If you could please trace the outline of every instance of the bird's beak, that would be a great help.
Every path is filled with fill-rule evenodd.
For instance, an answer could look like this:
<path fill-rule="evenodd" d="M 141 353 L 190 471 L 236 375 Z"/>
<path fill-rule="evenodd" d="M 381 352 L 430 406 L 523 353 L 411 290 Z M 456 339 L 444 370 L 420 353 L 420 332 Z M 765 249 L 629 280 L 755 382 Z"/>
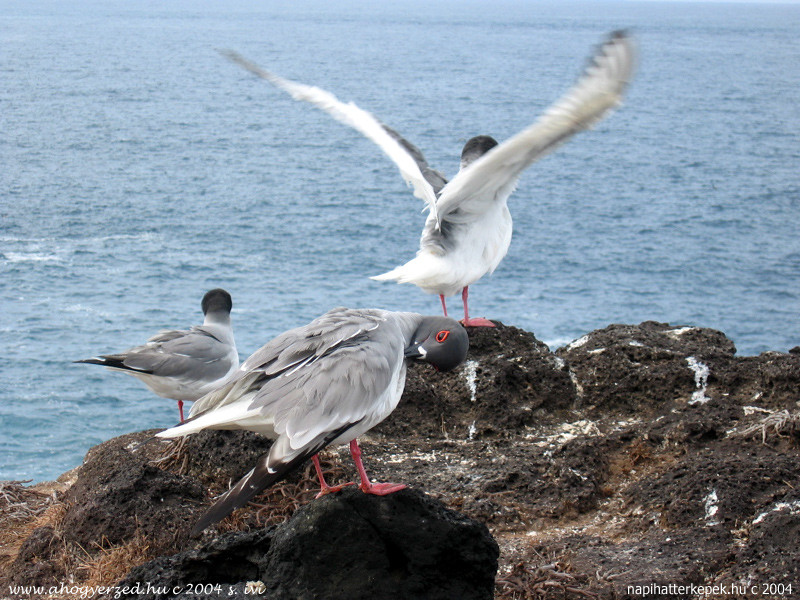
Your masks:
<path fill-rule="evenodd" d="M 405 358 L 417 360 L 424 359 L 427 353 L 424 348 L 419 345 L 415 345 L 405 349 L 404 354 Z"/>

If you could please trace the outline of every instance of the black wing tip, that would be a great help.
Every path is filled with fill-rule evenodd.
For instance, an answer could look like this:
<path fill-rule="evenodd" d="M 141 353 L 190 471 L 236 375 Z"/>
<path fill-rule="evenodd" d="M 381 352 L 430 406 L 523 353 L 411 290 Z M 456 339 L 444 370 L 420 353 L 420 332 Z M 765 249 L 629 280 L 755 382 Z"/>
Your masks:
<path fill-rule="evenodd" d="M 97 365 L 114 368 L 127 370 L 130 368 L 125 366 L 122 359 L 111 356 L 100 356 L 98 357 L 94 357 L 87 359 L 73 361 L 73 363 L 95 364 Z"/>
<path fill-rule="evenodd" d="M 223 495 L 202 514 L 200 518 L 190 532 L 191 537 L 197 536 L 210 526 L 222 520 L 238 509 L 243 507 L 254 497 L 269 486 L 283 477 L 287 473 L 277 474 L 270 475 L 254 486 L 249 486 L 237 490 L 238 484 Z"/>
<path fill-rule="evenodd" d="M 123 361 L 125 359 L 112 356 L 100 356 L 87 359 L 72 361 L 74 365 L 78 363 L 89 364 L 94 364 L 110 368 L 134 373 L 147 374 L 153 374 L 153 371 L 143 369 L 139 369 L 125 365 Z"/>
<path fill-rule="evenodd" d="M 312 455 L 304 453 L 287 463 L 279 464 L 273 472 L 267 465 L 268 453 L 260 458 L 258 464 L 249 472 L 241 478 L 237 484 L 216 500 L 203 514 L 190 532 L 190 536 L 194 537 L 210 526 L 220 521 L 237 509 L 241 508 L 254 497 L 268 487 L 283 478 Z"/>
<path fill-rule="evenodd" d="M 594 54 L 589 60 L 590 63 L 594 63 L 599 56 L 607 54 L 610 48 L 616 45 L 631 45 L 633 42 L 633 36 L 630 30 L 626 28 L 614 30 L 608 34 L 604 40 L 597 45 Z"/>
<path fill-rule="evenodd" d="M 204 513 L 204 514 L 191 530 L 189 533 L 189 537 L 194 538 L 199 537 L 203 532 L 206 528 L 213 524 L 217 521 L 222 519 L 225 515 L 217 519 L 208 518 L 208 513 Z"/>
<path fill-rule="evenodd" d="M 215 50 L 221 55 L 226 58 L 234 62 L 242 57 L 239 53 L 231 49 L 225 48 L 216 48 Z"/>
<path fill-rule="evenodd" d="M 233 63 L 238 65 L 248 71 L 262 78 L 267 78 L 265 73 L 255 64 L 236 51 L 229 49 L 222 49 L 218 48 L 217 52 L 222 56 Z"/>
<path fill-rule="evenodd" d="M 599 43 L 595 46 L 592 53 L 587 59 L 579 78 L 585 76 L 590 69 L 598 67 L 602 59 L 615 52 L 613 47 L 621 47 L 625 48 L 624 52 L 630 55 L 631 67 L 634 67 L 636 51 L 634 38 L 629 28 L 621 28 L 612 31 Z"/>
<path fill-rule="evenodd" d="M 256 466 L 239 480 L 237 484 L 220 497 L 200 518 L 190 533 L 191 536 L 199 535 L 203 530 L 226 517 L 235 510 L 243 506 L 254 497 L 269 486 L 281 480 L 326 446 L 360 421 L 343 426 L 331 432 L 301 453 L 285 463 L 279 463 L 272 468 L 268 467 L 269 453 L 260 457 Z"/>
<path fill-rule="evenodd" d="M 96 364 L 105 366 L 104 365 L 106 364 L 104 360 L 96 358 L 89 358 L 91 359 L 87 359 L 75 360 L 71 362 L 74 364 L 82 363 L 87 364 Z"/>
<path fill-rule="evenodd" d="M 631 28 L 621 28 L 610 31 L 601 42 L 597 44 L 597 53 L 602 53 L 602 49 L 608 46 L 612 46 L 616 44 L 632 43 L 635 36 Z"/>

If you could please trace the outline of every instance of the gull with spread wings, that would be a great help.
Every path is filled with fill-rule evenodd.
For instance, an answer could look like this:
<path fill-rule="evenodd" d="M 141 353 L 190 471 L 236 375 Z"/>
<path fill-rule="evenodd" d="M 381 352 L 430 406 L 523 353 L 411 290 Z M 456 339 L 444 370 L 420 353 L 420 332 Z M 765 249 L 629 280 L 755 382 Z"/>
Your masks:
<path fill-rule="evenodd" d="M 408 262 L 372 279 L 414 284 L 426 292 L 439 295 L 445 316 L 447 312 L 445 298 L 461 292 L 464 309 L 464 326 L 493 326 L 490 320 L 469 317 L 468 288 L 486 274 L 494 271 L 508 251 L 512 234 L 512 219 L 506 204 L 522 172 L 535 161 L 551 151 L 576 133 L 589 128 L 621 103 L 623 94 L 632 76 L 636 60 L 636 48 L 628 32 L 618 31 L 612 33 L 600 46 L 575 84 L 531 126 L 499 145 L 493 138 L 483 135 L 468 139 L 462 151 L 460 172 L 449 181 L 439 172 L 431 169 L 419 149 L 371 114 L 352 103 L 343 103 L 326 90 L 288 80 L 261 68 L 233 51 L 222 51 L 226 57 L 291 95 L 294 99 L 308 102 L 369 138 L 396 164 L 403 178 L 430 210 L 424 226 L 417 255 Z"/>

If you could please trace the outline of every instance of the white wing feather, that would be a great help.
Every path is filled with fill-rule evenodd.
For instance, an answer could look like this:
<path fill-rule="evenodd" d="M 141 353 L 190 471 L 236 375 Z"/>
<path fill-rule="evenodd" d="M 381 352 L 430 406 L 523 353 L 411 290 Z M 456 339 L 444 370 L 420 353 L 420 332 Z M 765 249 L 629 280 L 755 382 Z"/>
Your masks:
<path fill-rule="evenodd" d="M 343 103 L 332 94 L 320 88 L 288 80 L 261 68 L 233 51 L 223 50 L 222 54 L 235 63 L 291 95 L 293 99 L 308 102 L 327 113 L 340 122 L 353 128 L 375 143 L 397 166 L 401 175 L 408 185 L 413 187 L 415 196 L 426 202 L 431 211 L 435 213 L 436 203 L 436 195 L 433 188 L 423 175 L 413 157 L 385 130 L 383 125 L 370 113 L 360 108 L 353 103 Z"/>
<path fill-rule="evenodd" d="M 601 45 L 595 56 L 573 87 L 563 96 L 546 110 L 534 124 L 491 150 L 458 173 L 443 189 L 437 203 L 437 217 L 455 222 L 475 220 L 486 211 L 486 203 L 508 196 L 513 190 L 523 170 L 535 161 L 553 150 L 576 133 L 591 127 L 621 103 L 624 92 L 632 76 L 635 65 L 636 50 L 633 41 L 627 34 L 617 32 Z M 450 216 L 456 209 L 459 214 Z"/>

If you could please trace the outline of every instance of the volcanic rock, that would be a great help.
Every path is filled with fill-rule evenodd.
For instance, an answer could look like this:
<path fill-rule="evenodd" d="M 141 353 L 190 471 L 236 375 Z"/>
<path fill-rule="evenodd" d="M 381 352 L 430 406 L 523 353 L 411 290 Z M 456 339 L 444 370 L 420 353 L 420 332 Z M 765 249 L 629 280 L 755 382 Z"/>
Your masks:
<path fill-rule="evenodd" d="M 89 451 L 76 482 L 65 494 L 64 501 L 68 508 L 61 526 L 64 540 L 88 549 L 99 544 L 115 545 L 131 539 L 137 535 L 144 535 L 157 551 L 168 551 L 183 544 L 186 540 L 204 496 L 203 488 L 197 480 L 160 469 L 141 452 L 142 436 L 123 437 L 99 445 Z"/>
<path fill-rule="evenodd" d="M 299 600 L 319 598 L 333 600 L 371 597 L 379 590 L 388 590 L 393 597 L 426 600 L 459 598 L 464 600 L 492 599 L 499 549 L 485 526 L 453 511 L 418 491 L 407 489 L 385 497 L 364 494 L 352 486 L 304 506 L 288 521 L 272 529 L 229 533 L 205 543 L 197 549 L 158 559 L 136 568 L 117 586 L 121 589 L 147 590 L 147 582 L 157 582 L 160 587 L 171 590 L 192 588 L 191 594 L 130 593 L 122 598 L 152 599 L 159 598 L 217 598 L 244 588 L 250 582 L 262 582 L 264 597 L 276 600 Z"/>
<path fill-rule="evenodd" d="M 193 595 L 163 597 L 228 598 L 212 589 L 216 584 L 232 586 L 224 591 L 257 597 L 299 597 L 320 592 L 296 583 L 309 578 L 312 571 L 338 582 L 325 592 L 346 588 L 334 561 L 353 559 L 347 585 L 366 582 L 364 589 L 386 589 L 385 583 L 435 590 L 457 570 L 469 566 L 475 577 L 469 584 L 485 596 L 494 563 L 486 538 L 475 529 L 473 542 L 451 542 L 466 552 L 450 564 L 446 552 L 422 536 L 428 525 L 407 526 L 437 500 L 460 513 L 443 519 L 453 525 L 469 518 L 487 524 L 501 548 L 495 598 L 641 598 L 644 585 L 740 586 L 745 581 L 761 590 L 759 597 L 797 597 L 800 553 L 795 539 L 800 530 L 800 352 L 770 352 L 741 358 L 722 331 L 649 321 L 638 325 L 614 325 L 592 332 L 553 352 L 528 332 L 498 324 L 498 328 L 470 328 L 471 349 L 465 365 L 448 374 L 413 364 L 397 411 L 361 439 L 365 465 L 375 481 L 401 481 L 428 495 L 408 490 L 386 498 L 365 497 L 355 488 L 317 500 L 310 467 L 294 474 L 209 530 L 200 539 L 186 533 L 212 498 L 249 470 L 271 442 L 248 432 L 202 432 L 177 446 L 143 442 L 152 436 L 152 431 L 122 436 L 90 450 L 85 462 L 69 479 L 35 498 L 49 498 L 55 488 L 55 502 L 44 513 L 19 509 L 34 496 L 0 494 L 0 589 L 9 584 L 88 582 L 194 585 Z M 357 477 L 346 448 L 333 448 L 321 454 L 331 485 Z M 386 526 L 382 518 L 398 519 L 402 526 Z M 340 541 L 355 536 L 363 545 Z"/>

